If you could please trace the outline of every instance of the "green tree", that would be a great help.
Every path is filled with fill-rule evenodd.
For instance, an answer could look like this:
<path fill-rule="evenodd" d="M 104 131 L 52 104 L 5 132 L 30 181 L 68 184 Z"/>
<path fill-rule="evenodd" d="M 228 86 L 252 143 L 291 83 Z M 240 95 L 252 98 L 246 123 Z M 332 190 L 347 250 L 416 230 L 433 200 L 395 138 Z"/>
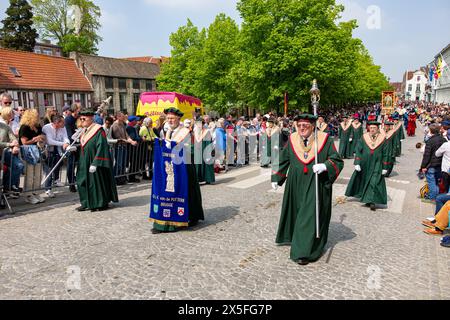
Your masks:
<path fill-rule="evenodd" d="M 199 31 L 189 19 L 186 25 L 179 28 L 176 32 L 171 34 L 169 42 L 172 48 L 170 61 L 161 65 L 161 73 L 157 78 L 158 88 L 163 91 L 174 91 L 190 95 L 197 95 L 195 89 L 197 80 L 199 64 L 202 58 L 201 54 L 206 34 L 205 30 Z"/>
<path fill-rule="evenodd" d="M 157 79 L 160 90 L 178 91 L 199 97 L 208 108 L 223 113 L 228 111 L 229 106 L 237 104 L 237 87 L 231 72 L 239 57 L 237 53 L 238 45 L 239 29 L 235 21 L 223 14 L 219 14 L 209 28 L 199 31 L 190 20 L 169 38 L 172 49 L 172 56 L 170 62 L 162 65 L 161 75 Z"/>
<path fill-rule="evenodd" d="M 79 52 L 91 54 L 95 54 L 98 50 L 97 45 L 103 39 L 98 35 L 98 31 L 101 26 L 99 21 L 101 16 L 101 10 L 93 1 L 89 0 L 31 0 L 34 13 L 34 21 L 42 38 L 48 38 L 56 40 L 58 44 L 62 47 L 65 55 L 74 49 Z M 81 44 L 81 48 L 76 46 Z"/>
<path fill-rule="evenodd" d="M 2 22 L 4 26 L 0 29 L 1 45 L 6 48 L 32 52 L 34 49 L 38 35 L 36 30 L 33 27 L 33 17 L 32 8 L 26 0 L 10 0 L 10 5 L 6 11 L 7 17 Z"/>
<path fill-rule="evenodd" d="M 357 52 L 361 41 L 352 38 L 352 32 L 356 26 L 356 21 L 336 23 L 343 9 L 342 5 L 336 5 L 334 0 L 241 0 L 237 5 L 243 19 L 241 45 L 243 56 L 238 71 L 248 93 L 249 104 L 262 110 L 275 109 L 281 111 L 284 91 L 290 92 L 290 108 L 308 110 L 310 103 L 309 91 L 313 79 L 317 79 L 322 90 L 322 105 L 349 100 L 351 85 L 347 79 L 355 69 Z"/>
<path fill-rule="evenodd" d="M 221 113 L 226 113 L 230 105 L 236 105 L 238 100 L 237 91 L 238 85 L 232 77 L 231 71 L 239 58 L 238 51 L 239 28 L 234 20 L 224 14 L 219 14 L 207 30 L 207 35 L 201 53 L 202 59 L 199 65 L 196 90 L 197 95 L 201 98 L 208 107 Z"/>

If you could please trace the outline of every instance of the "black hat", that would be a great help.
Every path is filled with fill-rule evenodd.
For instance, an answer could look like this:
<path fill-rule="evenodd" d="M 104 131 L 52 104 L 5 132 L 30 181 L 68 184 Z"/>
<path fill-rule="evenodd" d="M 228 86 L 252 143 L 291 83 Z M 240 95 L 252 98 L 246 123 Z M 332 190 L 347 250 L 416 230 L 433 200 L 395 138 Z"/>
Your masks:
<path fill-rule="evenodd" d="M 180 117 L 180 118 L 184 116 L 184 113 L 183 113 L 178 109 L 174 107 L 168 107 L 170 108 L 166 108 L 164 111 L 165 114 L 173 113 Z"/>
<path fill-rule="evenodd" d="M 372 125 L 380 126 L 382 124 L 380 122 L 376 121 L 369 121 L 368 124 L 369 126 Z"/>
<path fill-rule="evenodd" d="M 95 110 L 91 109 L 86 109 L 82 110 L 79 114 L 82 116 L 95 116 L 96 112 Z"/>
<path fill-rule="evenodd" d="M 386 125 L 394 125 L 394 123 L 388 120 L 387 120 L 383 123 Z"/>
<path fill-rule="evenodd" d="M 303 120 L 309 121 L 311 123 L 315 123 L 317 121 L 318 117 L 310 114 L 303 114 L 296 116 L 294 120 L 295 121 L 297 122 Z"/>

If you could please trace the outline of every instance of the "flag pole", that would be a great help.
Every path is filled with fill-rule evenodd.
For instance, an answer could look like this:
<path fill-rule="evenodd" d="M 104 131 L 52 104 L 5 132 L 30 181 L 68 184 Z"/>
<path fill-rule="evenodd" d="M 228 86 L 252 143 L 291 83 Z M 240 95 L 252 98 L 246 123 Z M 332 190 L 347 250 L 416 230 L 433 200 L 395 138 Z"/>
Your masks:
<path fill-rule="evenodd" d="M 315 199 L 316 211 L 315 209 L 316 215 L 316 239 L 320 239 L 320 218 L 319 195 L 319 175 L 317 171 L 315 174 Z M 320 98 L 320 90 L 318 89 L 317 80 L 313 80 L 313 86 L 310 92 L 312 99 L 311 97 L 314 112 L 314 116 L 317 117 L 318 115 L 318 109 Z M 319 164 L 318 163 L 318 130 L 316 122 L 314 125 L 314 133 L 315 141 L 314 139 L 315 149 L 315 165 Z"/>

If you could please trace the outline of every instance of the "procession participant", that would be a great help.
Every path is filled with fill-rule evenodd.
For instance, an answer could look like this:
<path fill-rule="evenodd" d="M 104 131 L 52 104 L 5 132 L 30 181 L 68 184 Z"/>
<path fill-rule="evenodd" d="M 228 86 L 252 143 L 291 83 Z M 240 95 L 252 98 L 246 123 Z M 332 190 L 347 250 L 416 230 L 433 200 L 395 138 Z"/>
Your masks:
<path fill-rule="evenodd" d="M 408 120 L 407 131 L 407 135 L 411 137 L 414 136 L 415 136 L 415 132 L 417 127 L 416 120 L 417 122 L 417 116 L 415 111 L 413 110 L 411 110 L 408 114 Z"/>
<path fill-rule="evenodd" d="M 281 150 L 279 164 L 275 163 L 272 172 L 272 188 L 276 189 L 286 183 L 280 221 L 276 241 L 278 245 L 291 244 L 290 258 L 299 264 L 304 265 L 318 260 L 321 256 L 328 239 L 328 235 L 332 205 L 332 185 L 337 179 L 343 168 L 344 163 L 334 145 L 333 139 L 329 138 L 328 134 L 321 132 L 317 132 L 317 142 L 315 141 L 314 128 L 318 117 L 308 114 L 304 114 L 295 118 L 298 131 L 292 134 L 288 146 Z M 320 238 L 316 239 L 316 214 L 315 173 L 319 174 L 319 196 L 318 200 L 320 212 Z M 317 165 L 315 165 L 315 154 L 316 142 L 318 153 Z"/>
<path fill-rule="evenodd" d="M 350 142 L 350 148 L 352 157 L 354 156 L 356 147 L 361 139 L 363 135 L 363 127 L 359 119 L 359 115 L 354 113 L 353 117 L 352 128 L 352 132 L 349 140 Z"/>
<path fill-rule="evenodd" d="M 393 129 L 395 132 L 395 138 L 396 140 L 394 154 L 396 158 L 401 157 L 402 153 L 402 142 L 405 138 L 404 129 L 403 130 L 403 125 L 400 121 L 398 115 L 394 114 L 392 118 L 394 123 L 394 127 Z"/>
<path fill-rule="evenodd" d="M 204 182 L 207 184 L 212 184 L 215 182 L 214 165 L 214 160 L 212 156 L 212 139 L 210 131 L 205 125 L 204 119 L 200 118 L 195 122 L 193 131 L 195 140 L 195 147 L 194 160 L 198 181 L 200 183 Z"/>
<path fill-rule="evenodd" d="M 360 199 L 360 202 L 364 203 L 370 207 L 372 211 L 376 211 L 376 204 L 387 205 L 387 193 L 384 175 L 388 172 L 389 155 L 385 141 L 386 137 L 384 133 L 380 132 L 379 128 L 381 124 L 378 122 L 369 122 L 369 133 L 364 134 L 362 139 L 356 148 L 355 171 L 347 188 L 345 195 L 348 197 L 354 197 Z"/>
<path fill-rule="evenodd" d="M 352 122 L 347 115 L 343 115 L 343 119 L 344 121 L 340 124 L 339 129 L 339 152 L 340 156 L 344 159 L 350 159 L 353 157 L 351 153 L 350 138 L 351 140 L 352 130 Z"/>
<path fill-rule="evenodd" d="M 325 122 L 324 117 L 325 116 L 319 115 L 317 123 L 317 127 L 319 131 L 327 133 L 328 128 L 328 124 Z"/>
<path fill-rule="evenodd" d="M 277 125 L 276 127 L 276 122 L 275 118 L 271 117 L 267 119 L 267 127 L 265 131 L 261 136 L 261 144 L 262 148 L 261 157 L 261 167 L 266 168 L 271 164 L 272 159 L 272 148 L 277 146 L 273 142 L 272 137 L 278 137 L 280 140 L 280 131 Z"/>
<path fill-rule="evenodd" d="M 80 137 L 81 148 L 76 180 L 81 206 L 76 210 L 80 212 L 90 210 L 93 212 L 109 210 L 109 202 L 118 202 L 118 197 L 116 185 L 113 175 L 113 164 L 107 140 L 107 136 L 102 126 L 94 122 L 95 110 L 85 110 L 80 113 L 80 120 L 84 130 Z"/>
<path fill-rule="evenodd" d="M 388 120 L 384 122 L 384 130 L 386 137 L 386 146 L 388 155 L 388 159 L 386 163 L 385 164 L 387 168 L 387 172 L 385 176 L 387 178 L 390 176 L 393 170 L 394 166 L 396 160 L 394 155 L 395 137 L 395 133 L 393 129 L 394 123 Z"/>
<path fill-rule="evenodd" d="M 204 220 L 201 191 L 194 166 L 190 160 L 188 164 L 184 160 L 184 166 L 179 167 L 185 171 L 185 175 L 176 177 L 174 171 L 176 164 L 165 161 L 161 158 L 166 153 L 177 152 L 177 149 L 190 150 L 192 142 L 189 129 L 182 126 L 180 121 L 184 114 L 173 106 L 164 110 L 164 112 L 167 116 L 166 120 L 168 125 L 168 130 L 162 145 L 158 145 L 159 139 L 155 143 L 154 173 L 152 187 L 152 195 L 150 221 L 153 222 L 152 234 L 157 234 L 167 232 L 174 232 L 197 225 L 199 220 Z M 184 182 L 185 189 L 187 199 L 181 199 L 185 206 L 179 209 L 175 214 L 179 215 L 186 222 L 181 222 L 175 221 L 179 218 L 172 214 L 170 208 L 161 207 L 159 201 L 153 199 L 160 197 L 157 193 L 164 189 L 166 193 L 173 193 L 179 191 Z M 167 177 L 165 187 L 161 187 L 162 181 L 161 177 L 165 171 Z M 181 178 L 183 183 L 176 184 Z M 185 158 L 193 155 L 184 154 Z M 162 153 L 160 149 L 165 147 Z"/>

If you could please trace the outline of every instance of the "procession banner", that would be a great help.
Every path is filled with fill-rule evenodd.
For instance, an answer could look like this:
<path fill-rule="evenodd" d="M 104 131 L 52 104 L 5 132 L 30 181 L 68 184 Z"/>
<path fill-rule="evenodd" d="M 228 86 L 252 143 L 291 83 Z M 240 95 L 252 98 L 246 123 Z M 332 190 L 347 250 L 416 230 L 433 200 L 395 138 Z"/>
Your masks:
<path fill-rule="evenodd" d="M 395 91 L 383 91 L 382 94 L 382 115 L 390 115 L 394 113 L 395 109 L 394 105 L 395 101 Z"/>
<path fill-rule="evenodd" d="M 172 149 L 166 148 L 165 140 L 155 139 L 154 146 L 154 168 L 152 184 L 152 190 L 150 208 L 150 221 L 161 225 L 182 226 L 188 226 L 189 219 L 188 202 L 188 190 L 187 169 L 184 161 L 175 161 L 183 157 L 184 149 L 176 150 L 176 142 L 171 142 Z"/>

